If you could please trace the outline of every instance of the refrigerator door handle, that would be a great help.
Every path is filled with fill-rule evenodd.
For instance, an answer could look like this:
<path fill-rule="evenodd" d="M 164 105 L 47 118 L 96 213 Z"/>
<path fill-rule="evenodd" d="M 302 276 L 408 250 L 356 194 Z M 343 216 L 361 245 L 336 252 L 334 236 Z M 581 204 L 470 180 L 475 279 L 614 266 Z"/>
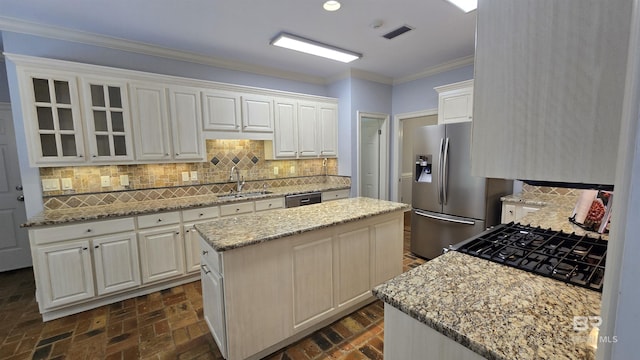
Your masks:
<path fill-rule="evenodd" d="M 448 164 L 449 142 L 449 138 L 446 138 L 446 140 L 443 154 L 444 154 L 443 158 L 444 157 L 441 176 L 442 178 L 442 192 L 443 204 L 445 205 L 447 204 L 448 184 Z"/>
<path fill-rule="evenodd" d="M 418 210 L 415 210 L 416 215 L 417 215 L 437 220 L 445 221 L 468 225 L 475 225 L 475 221 L 456 219 L 448 218 L 435 215 L 426 213 Z"/>
<path fill-rule="evenodd" d="M 441 137 L 440 142 L 438 161 L 439 162 L 438 167 L 437 185 L 438 193 L 438 202 L 439 204 L 443 204 L 442 178 L 443 168 L 443 149 L 444 139 L 442 138 Z"/>

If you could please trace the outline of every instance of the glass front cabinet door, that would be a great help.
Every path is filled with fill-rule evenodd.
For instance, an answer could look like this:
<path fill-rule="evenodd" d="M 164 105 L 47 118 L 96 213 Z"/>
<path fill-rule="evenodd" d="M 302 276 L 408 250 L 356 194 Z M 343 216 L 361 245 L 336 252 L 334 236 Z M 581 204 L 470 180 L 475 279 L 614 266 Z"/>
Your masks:
<path fill-rule="evenodd" d="M 86 161 L 84 149 L 78 92 L 76 79 L 74 76 L 58 75 L 53 76 L 44 74 L 26 72 L 22 82 L 27 93 L 22 96 L 28 96 L 31 101 L 25 101 L 24 112 L 25 121 L 31 133 L 29 139 L 31 147 L 30 157 L 32 164 L 40 166 L 51 164 L 77 163 Z"/>
<path fill-rule="evenodd" d="M 84 105 L 88 147 L 91 162 L 101 162 L 133 160 L 133 155 L 127 89 L 126 83 L 111 79 L 90 78 L 82 77 L 81 80 Z"/>

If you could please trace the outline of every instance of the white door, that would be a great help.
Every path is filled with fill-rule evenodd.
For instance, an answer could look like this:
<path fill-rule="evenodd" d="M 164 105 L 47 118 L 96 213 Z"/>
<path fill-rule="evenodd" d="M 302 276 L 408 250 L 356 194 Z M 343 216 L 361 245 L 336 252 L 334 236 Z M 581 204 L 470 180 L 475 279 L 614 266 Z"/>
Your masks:
<path fill-rule="evenodd" d="M 374 118 L 362 118 L 361 131 L 361 196 L 380 199 L 380 182 L 381 178 L 380 169 L 380 161 L 381 129 L 383 120 Z"/>
<path fill-rule="evenodd" d="M 0 103 L 0 229 L 2 229 L 2 236 L 0 236 L 0 271 L 6 271 L 31 266 L 32 262 L 30 251 L 27 231 L 19 226 L 26 221 L 26 213 L 22 196 L 20 172 L 18 164 L 16 144 L 10 105 L 5 103 Z"/>

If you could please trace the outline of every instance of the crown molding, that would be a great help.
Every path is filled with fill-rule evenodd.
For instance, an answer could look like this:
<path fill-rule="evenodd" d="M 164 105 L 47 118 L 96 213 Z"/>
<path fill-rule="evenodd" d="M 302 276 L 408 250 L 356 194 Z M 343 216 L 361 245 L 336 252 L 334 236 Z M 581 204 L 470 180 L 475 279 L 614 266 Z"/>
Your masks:
<path fill-rule="evenodd" d="M 382 75 L 362 70 L 354 69 L 350 69 L 345 71 L 334 76 L 330 77 L 326 79 L 326 85 L 331 84 L 340 80 L 350 78 L 355 78 L 379 83 L 387 85 L 393 85 L 393 79 Z"/>
<path fill-rule="evenodd" d="M 0 16 L 0 30 L 26 34 L 108 48 L 188 62 L 215 67 L 296 81 L 324 85 L 326 84 L 326 79 L 321 77 L 292 72 L 261 66 L 254 65 L 208 56 L 186 51 L 176 50 L 140 42 L 107 36 L 55 26 L 39 24 L 13 18 Z"/>
<path fill-rule="evenodd" d="M 404 77 L 394 79 L 393 85 L 396 85 L 416 80 L 455 69 L 472 64 L 473 64 L 474 60 L 474 55 L 460 58 L 434 66 L 428 68 L 418 73 Z"/>

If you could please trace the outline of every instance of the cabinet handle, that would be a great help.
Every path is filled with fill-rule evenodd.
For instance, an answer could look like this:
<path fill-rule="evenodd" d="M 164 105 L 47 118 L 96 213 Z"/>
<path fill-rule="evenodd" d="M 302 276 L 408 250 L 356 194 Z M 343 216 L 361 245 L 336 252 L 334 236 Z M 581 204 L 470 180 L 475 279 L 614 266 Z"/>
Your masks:
<path fill-rule="evenodd" d="M 203 250 L 202 253 L 202 255 L 207 255 L 208 254 L 208 250 Z"/>
<path fill-rule="evenodd" d="M 99 248 L 99 245 L 95 245 L 94 248 L 97 249 Z"/>
<path fill-rule="evenodd" d="M 211 272 L 206 265 L 201 265 L 202 268 L 205 274 L 207 274 Z"/>

